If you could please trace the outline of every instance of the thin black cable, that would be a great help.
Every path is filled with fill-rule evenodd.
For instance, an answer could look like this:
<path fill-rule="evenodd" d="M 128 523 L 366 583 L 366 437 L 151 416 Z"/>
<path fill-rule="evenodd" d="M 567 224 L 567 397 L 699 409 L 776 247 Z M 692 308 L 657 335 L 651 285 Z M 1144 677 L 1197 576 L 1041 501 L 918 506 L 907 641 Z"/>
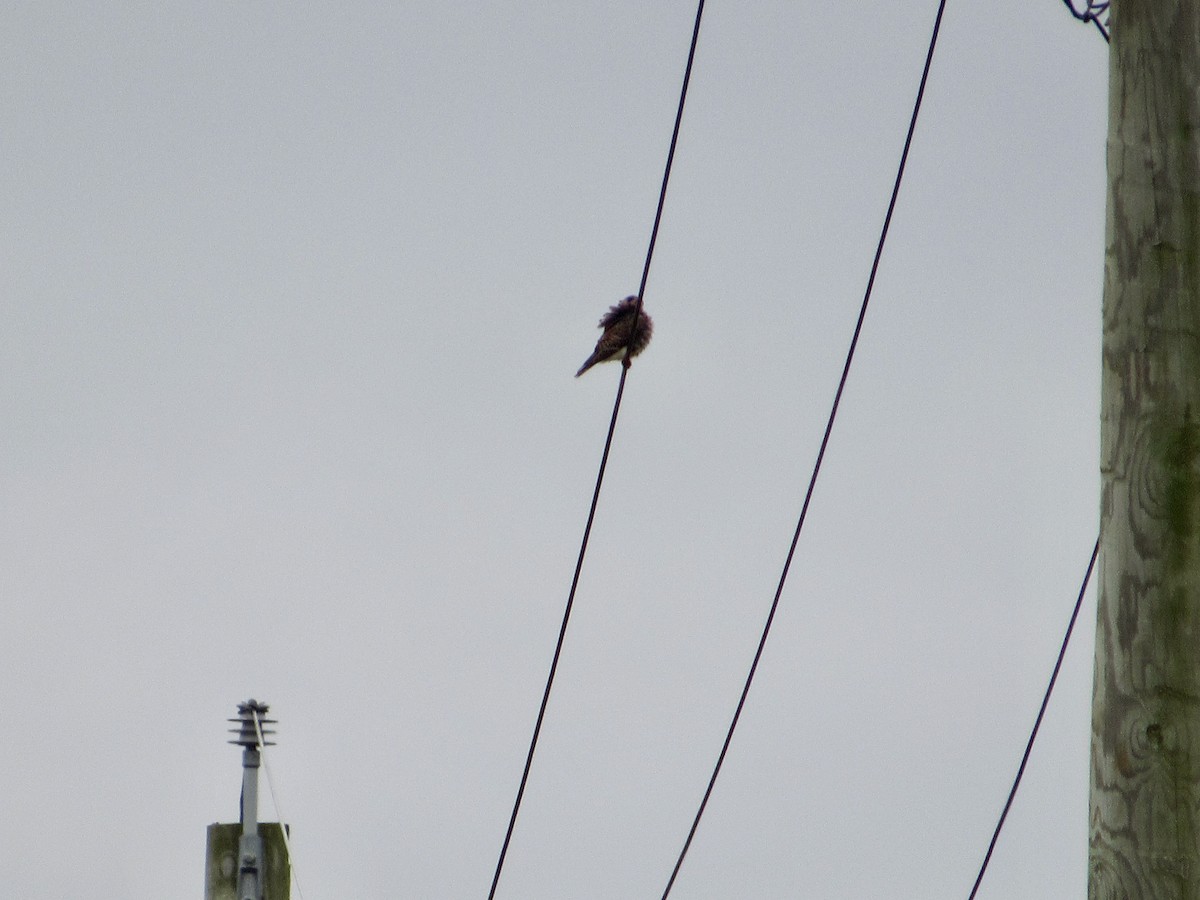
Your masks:
<path fill-rule="evenodd" d="M 644 294 L 665 202 L 667 187 L 673 163 L 686 95 L 691 75 L 701 24 L 705 0 L 699 0 L 696 13 L 680 96 L 653 225 L 637 296 L 637 303 L 633 322 L 630 330 L 629 347 L 632 347 L 637 335 L 637 328 L 642 312 Z M 622 390 L 628 366 L 626 364 L 621 379 Z M 618 407 L 620 402 L 620 390 L 617 401 Z"/>
<path fill-rule="evenodd" d="M 1107 42 L 1111 40 L 1108 30 L 1100 20 L 1100 15 L 1108 10 L 1110 2 L 1094 2 L 1087 0 L 1085 9 L 1081 12 L 1077 11 L 1072 0 L 1062 0 L 1073 16 L 1085 24 L 1089 22 L 1093 23 Z"/>
<path fill-rule="evenodd" d="M 628 373 L 627 364 L 622 370 L 581 544 L 550 667 L 517 792 L 487 898 L 494 899 L 527 783 L 563 646 L 595 515 Z M 637 310 L 631 332 L 631 343 L 636 332 L 637 319 L 641 314 L 642 301 L 659 229 L 697 45 L 704 4 L 704 0 L 699 0 L 680 96 L 650 239 L 639 287 Z"/>
<path fill-rule="evenodd" d="M 533 759 L 560 657 L 593 522 L 616 423 L 627 370 L 623 369 L 611 418 L 585 528 L 547 680 L 541 701 L 518 789 L 488 895 L 489 900 L 494 898 L 514 829 L 516 820 L 527 784 Z"/>
<path fill-rule="evenodd" d="M 893 188 L 852 338 L 802 506 L 798 521 L 771 606 L 735 711 L 704 794 L 662 896 L 662 900 L 669 896 L 693 840 L 722 767 L 748 695 L 767 641 L 810 504 L 861 332 L 903 177 L 942 21 L 946 0 L 940 0 L 918 89 Z"/>
<path fill-rule="evenodd" d="M 974 900 L 988 866 L 1003 826 L 1019 787 L 1065 656 L 1069 642 L 1081 608 L 1083 600 L 1097 560 L 1100 544 L 1097 538 L 1053 670 L 1013 783 L 993 833 L 981 866 L 967 900 Z"/>
<path fill-rule="evenodd" d="M 1013 783 L 991 838 L 983 860 L 967 900 L 974 900 L 985 874 L 1007 816 L 1015 798 L 1062 664 L 1098 555 L 1100 543 L 1097 538 L 1057 659 Z M 1073 16 L 1084 23 L 1092 22 L 1106 41 L 1110 43 L 1110 34 L 1098 16 L 1108 10 L 1110 3 L 1088 0 L 1084 12 L 1077 11 L 1072 0 L 1062 0 Z"/>

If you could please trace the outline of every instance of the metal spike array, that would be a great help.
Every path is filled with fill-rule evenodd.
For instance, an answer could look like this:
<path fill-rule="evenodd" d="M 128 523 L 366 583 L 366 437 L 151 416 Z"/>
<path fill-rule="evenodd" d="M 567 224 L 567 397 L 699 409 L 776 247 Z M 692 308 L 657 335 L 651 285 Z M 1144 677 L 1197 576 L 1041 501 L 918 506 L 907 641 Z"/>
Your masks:
<path fill-rule="evenodd" d="M 269 705 L 252 699 L 238 705 L 238 717 L 226 720 L 239 726 L 228 731 L 238 737 L 227 742 L 251 749 L 259 747 L 258 736 L 255 726 L 255 714 L 257 714 L 258 722 L 261 729 L 265 746 L 274 746 L 275 742 L 267 739 L 276 732 L 267 726 L 277 724 L 277 720 L 264 718 L 269 711 Z"/>

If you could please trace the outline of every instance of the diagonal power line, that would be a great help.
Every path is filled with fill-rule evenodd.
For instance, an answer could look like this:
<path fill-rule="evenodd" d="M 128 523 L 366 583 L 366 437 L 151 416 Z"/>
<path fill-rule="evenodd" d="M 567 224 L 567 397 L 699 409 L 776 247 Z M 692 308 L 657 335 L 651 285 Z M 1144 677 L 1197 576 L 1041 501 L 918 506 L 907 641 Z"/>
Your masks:
<path fill-rule="evenodd" d="M 267 743 L 264 738 L 263 721 L 259 715 L 258 708 L 248 704 L 254 725 L 257 751 L 268 782 L 286 853 L 290 885 L 295 887 L 299 900 L 304 900 L 297 874 L 287 821 L 284 815 L 278 791 L 268 762 L 266 750 Z"/>
<path fill-rule="evenodd" d="M 1013 783 L 993 833 L 979 871 L 967 900 L 974 900 L 981 884 L 1007 816 L 1017 793 L 1064 659 L 1065 654 L 1090 580 L 1096 563 L 1100 546 L 1099 538 L 1097 537 L 1058 655 Z"/>
<path fill-rule="evenodd" d="M 596 511 L 629 369 L 623 366 L 585 527 L 548 675 L 516 795 L 488 895 L 489 900 L 495 897 L 527 783 L 561 654 Z M 704 0 L 699 0 L 671 139 L 646 256 L 639 286 L 636 313 L 630 332 L 631 342 L 637 332 L 637 321 L 641 314 L 643 298 L 662 216 L 702 20 Z"/>
<path fill-rule="evenodd" d="M 810 504 L 847 380 L 864 321 L 897 200 L 941 26 L 946 0 L 940 0 L 923 69 L 893 187 L 857 320 L 797 523 L 772 603 L 751 665 L 717 760 L 681 851 L 678 856 L 662 896 L 663 900 L 669 896 L 695 835 L 721 770 L 751 687 L 773 623 Z"/>
<path fill-rule="evenodd" d="M 1097 538 L 1051 675 L 1012 785 L 992 835 L 974 883 L 968 896 L 968 900 L 974 900 L 984 877 L 1003 827 L 1021 782 L 1061 667 L 1089 583 L 1096 563 L 1100 547 L 1100 539 Z M 1092 22 L 1106 42 L 1110 41 L 1109 31 L 1099 17 L 1108 11 L 1110 3 L 1087 0 L 1084 11 L 1077 11 L 1072 0 L 1062 0 L 1072 15 L 1085 24 Z"/>

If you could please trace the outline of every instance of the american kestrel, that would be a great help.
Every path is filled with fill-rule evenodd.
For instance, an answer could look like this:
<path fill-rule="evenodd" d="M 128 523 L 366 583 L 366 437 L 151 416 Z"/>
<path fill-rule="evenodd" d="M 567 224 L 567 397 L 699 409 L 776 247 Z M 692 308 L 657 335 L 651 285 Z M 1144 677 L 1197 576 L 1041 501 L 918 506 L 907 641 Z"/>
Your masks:
<path fill-rule="evenodd" d="M 627 369 L 630 364 L 630 359 L 643 351 L 651 339 L 653 327 L 652 321 L 645 311 L 638 312 L 638 296 L 629 296 L 613 307 L 601 318 L 598 327 L 604 329 L 594 351 L 575 375 L 576 378 L 598 363 L 620 360 Z"/>

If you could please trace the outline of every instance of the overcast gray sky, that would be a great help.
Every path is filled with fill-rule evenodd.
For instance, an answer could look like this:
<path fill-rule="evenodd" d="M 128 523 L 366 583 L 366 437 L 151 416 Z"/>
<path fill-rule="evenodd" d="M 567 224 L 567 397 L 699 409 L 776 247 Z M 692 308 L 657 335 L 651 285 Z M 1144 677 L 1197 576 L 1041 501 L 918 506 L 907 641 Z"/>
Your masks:
<path fill-rule="evenodd" d="M 593 346 L 600 313 L 638 286 L 695 10 L 692 1 L 582 3 L 62 2 L 8 4 L 0 31 L 0 393 L 1 795 L 0 884 L 20 898 L 201 896 L 205 826 L 236 819 L 241 761 L 223 732 L 240 699 L 266 699 L 281 724 L 271 761 L 292 830 L 305 898 L 486 897 L 553 648 L 620 372 L 614 365 L 571 377 Z M 965 898 L 1019 759 L 1097 531 L 1100 299 L 1103 255 L 1106 44 L 1055 0 L 999 5 L 951 1 L 858 357 L 772 636 L 725 768 L 672 897 Z M 646 303 L 657 334 L 632 369 L 554 695 L 498 897 L 527 900 L 659 897 L 703 790 L 770 604 L 865 284 L 937 3 L 713 2 L 708 6 Z M 1044 729 L 980 898 L 1082 897 L 1086 878 L 1088 733 L 1094 605 L 1089 599 Z"/>

